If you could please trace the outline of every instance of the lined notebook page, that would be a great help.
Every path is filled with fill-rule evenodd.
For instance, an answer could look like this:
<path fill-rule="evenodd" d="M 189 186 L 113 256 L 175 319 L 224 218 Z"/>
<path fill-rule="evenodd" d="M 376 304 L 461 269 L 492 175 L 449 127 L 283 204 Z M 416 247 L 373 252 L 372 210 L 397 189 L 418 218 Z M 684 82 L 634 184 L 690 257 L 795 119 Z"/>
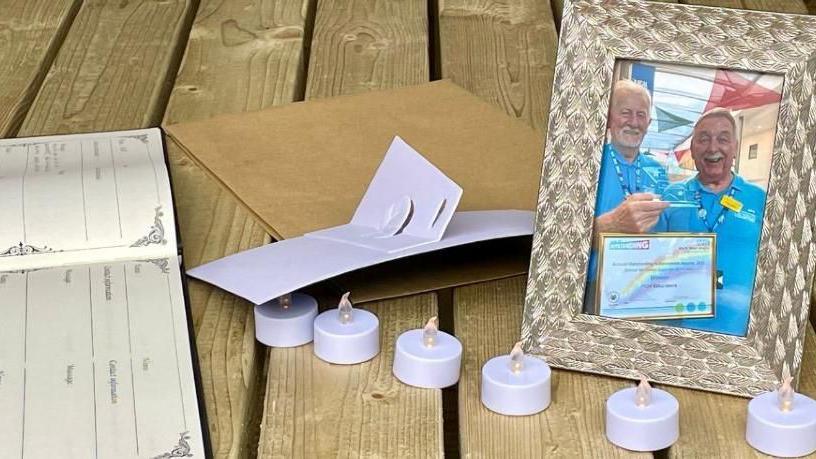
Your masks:
<path fill-rule="evenodd" d="M 62 265 L 79 262 L 168 256 L 176 254 L 176 240 L 171 193 L 159 129 L 147 129 L 134 131 L 0 140 L 0 219 L 0 269 L 20 269 Z"/>
<path fill-rule="evenodd" d="M 183 287 L 178 257 L 172 199 L 159 129 L 122 132 L 1 140 L 0 150 L 0 314 L 0 458 L 76 457 L 81 458 L 133 457 L 204 457 L 205 453 Z"/>

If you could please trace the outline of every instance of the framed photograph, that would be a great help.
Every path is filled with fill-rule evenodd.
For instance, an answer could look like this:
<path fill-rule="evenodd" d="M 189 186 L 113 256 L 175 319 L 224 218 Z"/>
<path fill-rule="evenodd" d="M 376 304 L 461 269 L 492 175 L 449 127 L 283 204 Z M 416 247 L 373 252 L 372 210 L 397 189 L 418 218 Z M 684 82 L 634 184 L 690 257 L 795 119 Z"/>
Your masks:
<path fill-rule="evenodd" d="M 798 377 L 807 325 L 809 293 L 816 257 L 813 235 L 816 209 L 816 17 L 635 1 L 579 0 L 565 4 L 559 44 L 522 332 L 528 352 L 540 355 L 555 367 L 637 379 L 643 375 L 654 382 L 746 396 L 774 389 L 785 376 Z"/>

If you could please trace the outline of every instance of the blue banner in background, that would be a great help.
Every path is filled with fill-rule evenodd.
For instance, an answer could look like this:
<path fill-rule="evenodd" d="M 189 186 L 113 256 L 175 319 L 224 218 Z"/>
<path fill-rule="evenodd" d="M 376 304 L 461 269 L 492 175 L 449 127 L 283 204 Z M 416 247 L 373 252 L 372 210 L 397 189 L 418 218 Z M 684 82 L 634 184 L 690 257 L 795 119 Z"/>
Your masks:
<path fill-rule="evenodd" d="M 655 67 L 653 66 L 640 63 L 632 63 L 631 68 L 631 79 L 647 88 L 650 94 L 654 99 L 654 89 Z"/>

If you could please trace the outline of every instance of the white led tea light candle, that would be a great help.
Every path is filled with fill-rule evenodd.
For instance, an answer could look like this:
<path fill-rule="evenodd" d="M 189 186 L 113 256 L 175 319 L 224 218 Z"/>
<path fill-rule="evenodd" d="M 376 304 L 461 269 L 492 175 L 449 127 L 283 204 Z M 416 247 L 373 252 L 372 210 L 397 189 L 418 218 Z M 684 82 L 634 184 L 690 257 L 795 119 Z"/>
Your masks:
<path fill-rule="evenodd" d="M 642 379 L 636 388 L 627 388 L 614 393 L 606 402 L 606 435 L 611 442 L 623 448 L 634 451 L 654 451 L 666 448 L 675 443 L 679 436 L 679 404 L 675 398 L 667 392 L 659 389 L 653 389 L 646 379 Z"/>
<path fill-rule="evenodd" d="M 427 388 L 443 388 L 455 384 L 459 379 L 462 349 L 461 343 L 454 337 L 444 332 L 438 330 L 437 318 L 433 317 L 429 320 L 424 329 L 415 329 L 404 332 L 397 339 L 393 367 L 393 373 L 400 381 L 412 386 Z"/>
<path fill-rule="evenodd" d="M 368 311 L 353 308 L 347 291 L 342 297 L 336 309 L 323 312 L 314 320 L 314 352 L 317 357 L 330 363 L 341 364 L 354 364 L 368 361 L 378 354 L 380 349 L 379 338 L 379 322 L 377 316 Z"/>
<path fill-rule="evenodd" d="M 549 406 L 551 399 L 551 370 L 545 362 L 537 358 L 525 355 L 521 347 L 521 342 L 517 342 L 509 354 L 495 357 L 486 362 L 482 369 L 481 394 L 481 401 L 489 410 L 506 415 L 531 415 L 544 410 Z"/>
<path fill-rule="evenodd" d="M 311 296 L 300 293 L 293 293 L 284 295 L 276 299 L 254 307 L 255 316 L 256 338 L 259 342 L 271 347 L 295 347 L 311 342 L 313 338 L 313 322 L 318 310 L 317 301 Z"/>
<path fill-rule="evenodd" d="M 756 397 L 748 404 L 748 412 L 746 430 L 746 441 L 754 448 L 766 454 L 779 457 L 795 457 L 804 456 L 816 451 L 816 401 L 806 396 L 795 392 L 791 385 L 792 378 L 786 378 L 780 388 L 776 391 L 767 392 Z"/>

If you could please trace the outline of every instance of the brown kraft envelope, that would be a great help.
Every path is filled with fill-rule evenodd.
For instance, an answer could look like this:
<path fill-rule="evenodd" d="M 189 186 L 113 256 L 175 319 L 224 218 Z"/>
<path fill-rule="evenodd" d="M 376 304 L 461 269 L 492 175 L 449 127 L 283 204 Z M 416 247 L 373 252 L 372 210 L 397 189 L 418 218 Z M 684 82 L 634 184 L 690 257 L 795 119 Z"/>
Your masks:
<path fill-rule="evenodd" d="M 542 161 L 542 137 L 535 131 L 447 80 L 418 86 L 290 104 L 255 112 L 219 116 L 207 120 L 164 126 L 167 137 L 238 199 L 277 240 L 299 236 L 304 233 L 349 222 L 394 135 L 400 136 L 465 190 L 457 210 L 535 209 Z M 527 273 L 531 240 L 526 237 L 477 244 L 399 260 L 336 278 L 339 288 L 351 290 L 355 302 L 387 298 Z"/>

